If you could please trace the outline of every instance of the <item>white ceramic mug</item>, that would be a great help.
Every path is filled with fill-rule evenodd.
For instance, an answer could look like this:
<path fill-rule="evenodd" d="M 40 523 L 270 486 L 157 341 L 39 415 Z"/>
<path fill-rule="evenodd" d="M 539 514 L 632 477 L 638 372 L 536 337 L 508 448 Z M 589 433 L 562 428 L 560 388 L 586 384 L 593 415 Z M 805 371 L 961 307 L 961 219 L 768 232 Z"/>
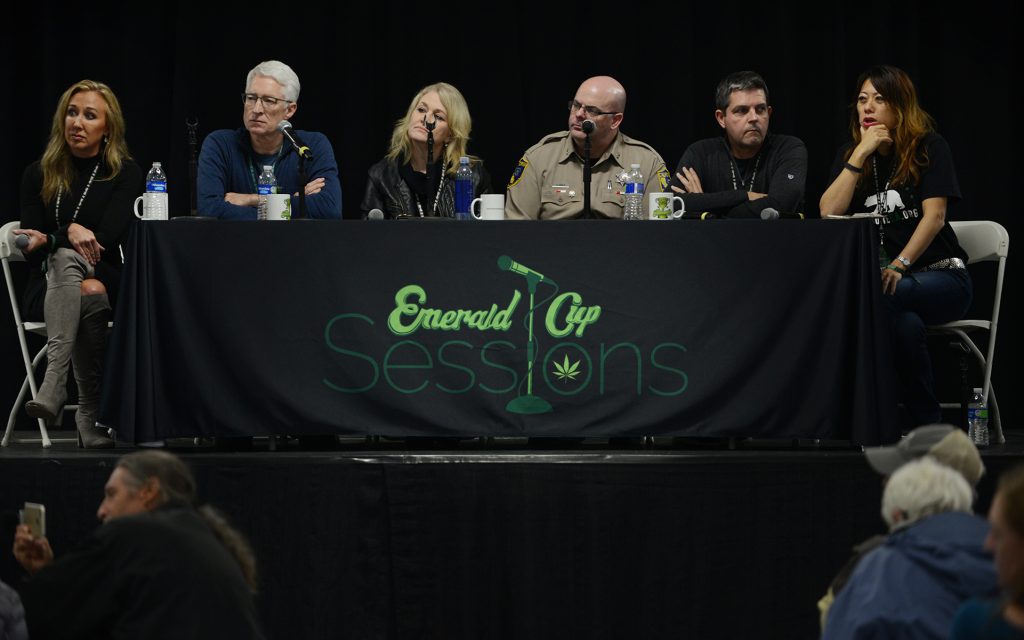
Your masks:
<path fill-rule="evenodd" d="M 133 206 L 134 214 L 139 218 L 143 220 L 168 220 L 168 194 L 165 192 L 147 192 L 136 198 Z M 139 207 L 140 202 L 143 206 L 143 210 L 140 214 Z"/>
<path fill-rule="evenodd" d="M 288 194 L 271 194 L 267 196 L 267 220 L 291 220 L 291 196 Z"/>
<path fill-rule="evenodd" d="M 648 194 L 648 219 L 653 220 L 664 220 L 682 217 L 684 211 L 682 198 L 672 193 L 664 192 L 653 192 Z M 673 211 L 674 201 L 679 201 L 680 207 L 677 211 Z"/>
<path fill-rule="evenodd" d="M 474 218 L 478 220 L 504 220 L 504 214 L 505 198 L 504 194 L 483 194 L 471 202 L 470 210 Z M 477 212 L 477 203 L 480 203 L 479 210 L 479 215 Z"/>

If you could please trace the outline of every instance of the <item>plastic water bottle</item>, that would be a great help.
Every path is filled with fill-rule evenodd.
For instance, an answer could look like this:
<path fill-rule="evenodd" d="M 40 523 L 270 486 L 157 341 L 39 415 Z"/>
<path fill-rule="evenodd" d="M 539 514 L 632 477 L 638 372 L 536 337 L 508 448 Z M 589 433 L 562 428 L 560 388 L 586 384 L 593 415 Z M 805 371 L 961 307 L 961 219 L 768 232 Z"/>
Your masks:
<path fill-rule="evenodd" d="M 471 216 L 470 209 L 473 198 L 473 176 L 468 157 L 462 156 L 456 173 L 455 184 L 455 210 L 456 218 L 460 220 L 470 220 Z"/>
<path fill-rule="evenodd" d="M 625 187 L 625 195 L 624 220 L 643 220 L 643 215 L 644 178 L 640 170 L 640 165 L 633 163 L 627 175 Z"/>
<path fill-rule="evenodd" d="M 267 211 L 267 205 L 268 195 L 277 193 L 277 182 L 271 165 L 263 165 L 263 169 L 258 179 L 258 193 L 259 199 L 257 216 L 258 220 L 266 220 L 268 216 Z"/>
<path fill-rule="evenodd" d="M 161 193 L 166 195 L 162 198 L 153 198 L 148 202 L 152 206 L 160 208 L 166 206 L 167 182 L 166 174 L 162 168 L 161 162 L 154 162 L 146 177 L 146 193 Z M 158 217 L 167 218 L 166 212 L 152 212 L 158 213 Z"/>
<path fill-rule="evenodd" d="M 982 394 L 982 388 L 974 388 L 972 397 L 968 407 L 968 435 L 977 447 L 985 447 L 989 445 L 988 411 L 984 396 Z"/>
<path fill-rule="evenodd" d="M 163 170 L 161 162 L 154 162 L 146 177 L 146 192 L 167 193 L 167 180 L 166 175 Z"/>

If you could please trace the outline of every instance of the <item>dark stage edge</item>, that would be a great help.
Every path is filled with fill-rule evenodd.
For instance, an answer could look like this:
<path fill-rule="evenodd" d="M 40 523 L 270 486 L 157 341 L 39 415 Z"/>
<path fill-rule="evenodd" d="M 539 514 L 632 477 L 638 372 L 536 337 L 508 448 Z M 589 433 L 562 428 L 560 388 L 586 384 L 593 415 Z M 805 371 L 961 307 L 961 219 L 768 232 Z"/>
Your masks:
<path fill-rule="evenodd" d="M 557 450 L 530 449 L 525 440 L 463 441 L 448 449 L 445 442 L 425 443 L 346 441 L 335 451 L 303 451 L 291 440 L 268 452 L 269 441 L 257 439 L 251 452 L 223 452 L 181 441 L 169 447 L 193 465 L 204 499 L 221 508 L 252 540 L 264 578 L 259 604 L 269 638 L 817 638 L 817 600 L 853 544 L 885 528 L 878 513 L 882 484 L 858 450 L 842 442 L 778 441 L 655 441 L 652 449 L 613 449 L 600 440 Z M 0 451 L 0 527 L 12 532 L 18 507 L 25 499 L 46 503 L 51 543 L 59 554 L 92 531 L 103 485 L 117 457 L 135 448 L 80 452 L 72 443 L 57 443 L 48 451 L 35 444 L 16 444 Z M 982 451 L 988 471 L 979 486 L 978 512 L 986 512 L 999 473 L 1024 461 L 1024 432 L 1010 431 L 1006 443 Z M 15 585 L 23 578 L 12 557 L 2 554 L 0 578 Z"/>

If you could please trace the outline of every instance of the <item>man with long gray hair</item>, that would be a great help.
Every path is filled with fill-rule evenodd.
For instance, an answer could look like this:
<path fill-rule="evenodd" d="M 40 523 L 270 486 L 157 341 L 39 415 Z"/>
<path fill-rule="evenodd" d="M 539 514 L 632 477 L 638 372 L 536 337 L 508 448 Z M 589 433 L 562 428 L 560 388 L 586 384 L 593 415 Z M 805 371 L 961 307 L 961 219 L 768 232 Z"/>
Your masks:
<path fill-rule="evenodd" d="M 253 598 L 257 582 L 254 556 L 246 540 L 213 507 L 198 504 L 195 480 L 184 461 L 170 453 L 152 450 L 128 454 L 119 460 L 104 488 L 104 498 L 96 514 L 103 524 L 80 548 L 56 560 L 46 537 L 34 537 L 26 524 L 17 527 L 13 549 L 15 557 L 30 575 L 21 592 L 31 638 L 188 638 L 192 639 L 263 638 Z"/>

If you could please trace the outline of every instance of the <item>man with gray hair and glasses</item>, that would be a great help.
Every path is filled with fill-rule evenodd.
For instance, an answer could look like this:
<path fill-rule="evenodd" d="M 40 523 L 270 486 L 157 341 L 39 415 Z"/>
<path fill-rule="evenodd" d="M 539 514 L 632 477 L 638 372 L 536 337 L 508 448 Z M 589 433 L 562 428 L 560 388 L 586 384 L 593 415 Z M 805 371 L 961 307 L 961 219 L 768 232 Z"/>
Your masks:
<path fill-rule="evenodd" d="M 760 75 L 752 71 L 740 71 L 726 76 L 717 86 L 715 118 L 726 136 L 705 139 L 691 144 L 681 156 L 671 188 L 682 197 L 686 217 L 751 218 L 767 219 L 797 214 L 802 210 L 807 169 L 807 153 L 803 142 L 796 137 L 777 134 L 769 135 L 768 128 L 772 113 L 767 86 Z"/>
<path fill-rule="evenodd" d="M 225 129 L 214 131 L 205 138 L 200 155 L 197 180 L 198 210 L 201 215 L 225 219 L 257 219 L 258 181 L 264 166 L 272 166 L 278 187 L 277 192 L 292 194 L 292 211 L 299 215 L 299 191 L 304 189 L 307 214 L 311 218 L 340 219 L 342 208 L 341 189 L 332 145 L 323 134 L 309 131 L 294 131 L 310 153 L 305 166 L 306 184 L 299 184 L 299 160 L 296 150 L 279 128 L 280 123 L 289 121 L 297 112 L 300 87 L 298 76 L 287 64 L 274 60 L 261 62 L 248 73 L 244 92 L 240 97 L 243 103 L 243 128 L 235 130 Z"/>

